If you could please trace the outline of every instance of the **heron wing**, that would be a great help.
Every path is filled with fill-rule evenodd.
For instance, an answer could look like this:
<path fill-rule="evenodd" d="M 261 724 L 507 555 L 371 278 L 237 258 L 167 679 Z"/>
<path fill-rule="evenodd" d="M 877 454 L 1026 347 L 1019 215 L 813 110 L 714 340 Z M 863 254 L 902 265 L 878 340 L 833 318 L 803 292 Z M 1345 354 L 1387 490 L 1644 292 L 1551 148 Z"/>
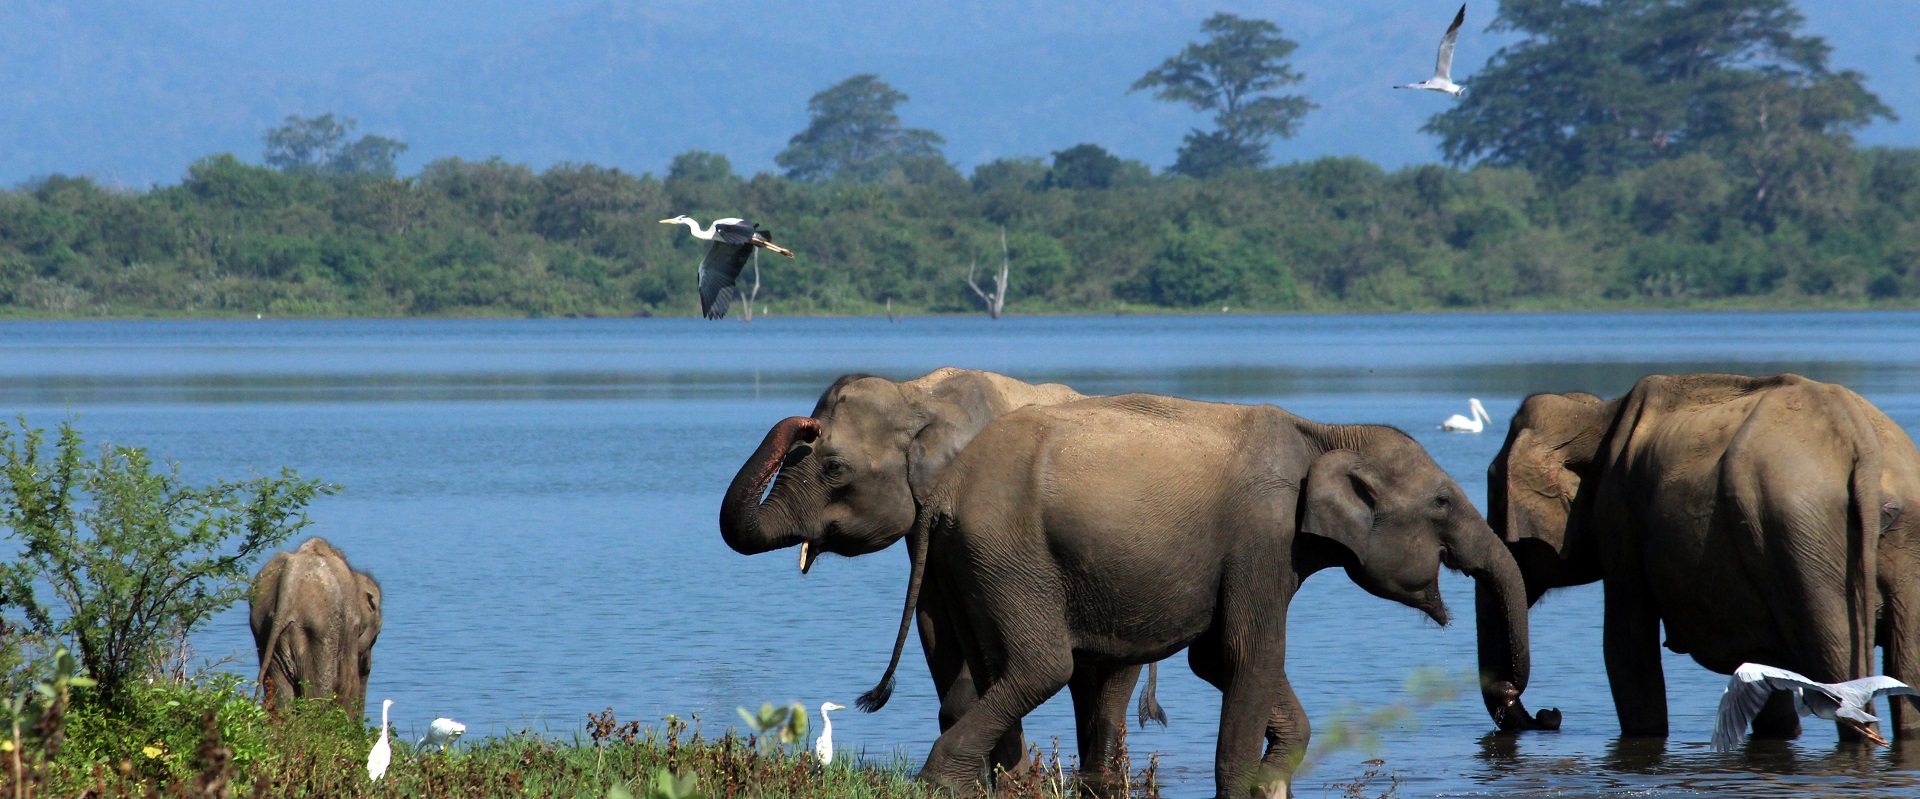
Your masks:
<path fill-rule="evenodd" d="M 714 242 L 738 245 L 749 244 L 757 232 L 753 223 L 739 220 L 728 221 L 724 220 L 714 223 Z"/>
<path fill-rule="evenodd" d="M 1726 693 L 1720 693 L 1720 710 L 1713 726 L 1713 751 L 1731 751 L 1747 738 L 1747 728 L 1766 705 L 1766 700 L 1777 690 L 1760 674 L 1746 674 L 1747 666 L 1742 665 L 1726 683 Z"/>
<path fill-rule="evenodd" d="M 1449 28 L 1442 38 L 1438 51 L 1435 77 L 1450 81 L 1450 69 L 1459 30 L 1463 23 L 1466 5 L 1463 4 Z"/>
<path fill-rule="evenodd" d="M 753 249 L 750 245 L 726 243 L 716 237 L 716 241 L 711 246 L 699 269 L 699 284 L 702 312 L 706 319 L 721 319 L 725 317 L 729 306 L 736 293 L 735 282 Z"/>
<path fill-rule="evenodd" d="M 1882 696 L 1915 696 L 1920 694 L 1900 680 L 1881 674 L 1828 686 L 1828 691 L 1842 705 L 1835 713 L 1862 722 L 1873 722 L 1879 720 L 1865 710 L 1874 700 Z"/>

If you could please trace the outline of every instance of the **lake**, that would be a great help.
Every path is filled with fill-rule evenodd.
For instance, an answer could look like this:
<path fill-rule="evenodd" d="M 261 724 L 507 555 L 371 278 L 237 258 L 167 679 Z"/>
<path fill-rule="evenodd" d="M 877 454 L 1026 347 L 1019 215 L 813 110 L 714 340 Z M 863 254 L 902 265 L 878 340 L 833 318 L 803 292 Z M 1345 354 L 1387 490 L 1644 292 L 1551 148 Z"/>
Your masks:
<path fill-rule="evenodd" d="M 1478 502 L 1485 497 L 1485 470 L 1519 401 L 1530 392 L 1582 390 L 1613 397 L 1647 372 L 1793 372 L 1853 387 L 1910 431 L 1920 430 L 1920 312 L 1302 316 L 1093 316 L 1062 318 L 763 319 L 750 324 L 693 320 L 0 322 L 0 408 L 48 428 L 72 414 L 90 440 L 144 446 L 197 481 L 288 467 L 345 487 L 314 505 L 309 533 L 326 536 L 384 584 L 385 614 L 369 699 L 393 698 L 396 732 L 412 738 L 436 715 L 457 718 L 476 736 L 528 729 L 565 737 L 579 733 L 587 713 L 611 707 L 621 720 L 698 715 L 707 733 L 736 722 L 735 706 L 787 701 L 852 703 L 883 671 L 908 573 L 904 547 L 859 559 L 824 558 L 803 578 L 792 549 L 748 559 L 725 548 L 715 525 L 722 490 L 774 421 L 806 412 L 835 376 L 857 370 L 904 380 L 949 364 L 1068 384 L 1086 393 L 1146 392 L 1280 406 L 1320 422 L 1384 422 L 1410 431 Z M 1533 611 L 1534 673 L 1527 704 L 1564 709 L 1563 732 L 1496 737 L 1475 692 L 1471 581 L 1449 573 L 1443 587 L 1459 621 L 1443 630 L 1418 612 L 1365 594 L 1335 570 L 1309 579 L 1291 611 L 1289 672 L 1317 730 L 1338 716 L 1404 700 L 1400 684 L 1418 668 L 1444 669 L 1459 692 L 1383 735 L 1377 754 L 1402 781 L 1400 796 L 1920 795 L 1920 749 L 1840 748 L 1831 724 L 1812 720 L 1800 740 L 1719 756 L 1706 748 L 1724 678 L 1667 653 L 1673 736 L 1664 743 L 1620 740 L 1601 660 L 1599 586 L 1553 593 Z M 1136 763 L 1157 752 L 1173 796 L 1209 795 L 1219 696 L 1174 657 L 1162 671 L 1161 697 L 1173 724 L 1131 734 Z M 835 740 L 876 757 L 923 756 L 936 734 L 933 695 L 914 641 L 895 697 L 880 714 L 837 713 Z M 252 677 L 255 666 L 244 608 L 213 619 L 192 642 L 197 654 Z M 1336 796 L 1370 754 L 1348 751 L 1296 779 L 1302 796 Z M 1029 740 L 1072 748 L 1070 708 L 1064 692 L 1027 719 Z M 1441 433 L 1435 425 L 1481 398 L 1497 423 L 1486 435 Z"/>

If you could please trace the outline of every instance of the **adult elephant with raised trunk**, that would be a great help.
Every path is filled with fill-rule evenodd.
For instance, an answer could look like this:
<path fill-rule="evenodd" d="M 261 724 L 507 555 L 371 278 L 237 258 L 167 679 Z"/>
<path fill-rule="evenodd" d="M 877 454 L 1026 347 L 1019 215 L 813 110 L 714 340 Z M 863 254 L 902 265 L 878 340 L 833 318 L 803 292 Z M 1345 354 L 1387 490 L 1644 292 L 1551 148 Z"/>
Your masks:
<path fill-rule="evenodd" d="M 1789 374 L 1765 377 L 1695 374 L 1645 376 L 1626 395 L 1607 401 L 1586 393 L 1532 395 L 1523 402 L 1489 471 L 1489 514 L 1493 527 L 1504 536 L 1526 579 L 1529 605 L 1551 589 L 1600 581 L 1604 586 L 1603 653 L 1621 730 L 1628 736 L 1665 736 L 1670 732 L 1659 639 L 1664 626 L 1667 647 L 1718 673 L 1731 673 L 1744 661 L 1786 668 L 1826 683 L 1868 676 L 1876 636 L 1885 643 L 1884 673 L 1911 683 L 1920 678 L 1920 522 L 1902 509 L 1920 497 L 1920 458 L 1911 439 L 1873 405 L 1848 389 Z M 1791 696 L 1781 692 L 1753 723 L 1757 736 L 1791 737 L 1800 731 Z M 1499 680 L 1508 643 L 1498 623 L 1481 632 L 1482 668 Z M 1893 720 L 1899 737 L 1920 735 L 1920 715 L 1896 700 Z M 1483 620 L 1497 620 L 1491 603 L 1482 602 Z"/>
<path fill-rule="evenodd" d="M 1387 426 L 1317 424 L 1272 406 L 1229 405 L 1146 395 L 1127 395 L 1015 410 L 984 428 L 947 469 L 913 534 L 913 571 L 895 655 L 879 688 L 860 699 L 869 709 L 886 701 L 915 604 L 936 597 L 958 612 L 961 647 L 984 691 L 974 706 L 936 741 L 919 776 L 956 791 L 976 787 L 988 751 L 1005 731 L 1065 685 L 1098 693 L 1127 687 L 1125 671 L 1187 649 L 1194 673 L 1223 691 L 1215 780 L 1217 796 L 1244 796 L 1250 785 L 1284 796 L 1288 775 L 1308 743 L 1309 724 L 1285 672 L 1287 608 L 1303 579 L 1322 568 L 1338 566 L 1370 593 L 1419 609 L 1443 626 L 1449 619 L 1437 582 L 1442 565 L 1466 572 L 1505 603 L 1511 647 L 1502 668 L 1523 689 L 1528 667 L 1526 594 L 1512 557 L 1460 489 L 1408 435 Z"/>
<path fill-rule="evenodd" d="M 944 368 L 905 383 L 857 373 L 841 377 L 821 395 L 810 417 L 793 417 L 776 424 L 736 475 L 723 501 L 718 523 L 725 542 L 735 551 L 749 555 L 798 546 L 800 571 L 807 572 L 822 552 L 853 557 L 883 550 L 911 530 L 926 496 L 956 454 L 990 421 L 1023 406 L 1059 404 L 1084 397 L 1061 384 L 1030 384 L 989 372 Z M 936 599 L 919 608 L 919 634 L 940 701 L 939 722 L 943 732 L 964 714 L 976 696 L 975 682 L 953 638 L 950 610 Z M 1076 696 L 1076 715 L 1082 743 L 1081 762 L 1096 771 L 1113 753 L 1085 749 L 1083 743 L 1104 738 L 1088 731 L 1125 725 L 1124 712 L 1137 668 L 1128 674 L 1127 690 L 1115 696 Z M 1015 771 L 1026 764 L 1020 728 L 1014 727 L 995 750 L 993 765 Z M 1152 677 L 1141 697 L 1141 716 L 1164 718 L 1152 696 Z"/>
<path fill-rule="evenodd" d="M 277 553 L 255 574 L 250 595 L 249 619 L 260 663 L 258 682 L 284 708 L 295 698 L 332 698 L 356 717 L 364 713 L 372 650 L 382 628 L 382 594 L 379 584 L 369 575 L 353 569 L 342 552 L 322 538 L 313 537 L 293 551 Z"/>

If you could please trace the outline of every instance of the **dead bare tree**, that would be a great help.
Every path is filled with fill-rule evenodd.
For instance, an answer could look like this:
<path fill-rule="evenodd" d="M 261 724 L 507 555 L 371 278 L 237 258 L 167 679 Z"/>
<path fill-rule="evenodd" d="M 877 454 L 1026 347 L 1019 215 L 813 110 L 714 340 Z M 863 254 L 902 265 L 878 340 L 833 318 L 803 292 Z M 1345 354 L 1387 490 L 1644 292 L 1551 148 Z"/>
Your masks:
<path fill-rule="evenodd" d="M 898 323 L 903 315 L 896 315 L 892 307 L 891 297 L 886 298 L 886 314 L 890 322 Z"/>
<path fill-rule="evenodd" d="M 991 293 L 983 291 L 975 280 L 974 275 L 977 268 L 977 257 L 970 267 L 967 280 L 970 287 L 982 300 L 991 319 L 998 320 L 1002 315 L 1009 274 L 1009 260 L 1005 229 L 1003 225 L 1000 231 L 1003 253 L 1003 267 L 995 278 L 995 290 Z"/>
<path fill-rule="evenodd" d="M 759 255 L 759 249 L 755 248 L 753 252 L 753 267 L 754 279 L 751 292 L 747 293 L 742 304 L 742 321 L 748 323 L 753 322 L 754 305 L 760 285 L 760 275 L 758 263 Z"/>

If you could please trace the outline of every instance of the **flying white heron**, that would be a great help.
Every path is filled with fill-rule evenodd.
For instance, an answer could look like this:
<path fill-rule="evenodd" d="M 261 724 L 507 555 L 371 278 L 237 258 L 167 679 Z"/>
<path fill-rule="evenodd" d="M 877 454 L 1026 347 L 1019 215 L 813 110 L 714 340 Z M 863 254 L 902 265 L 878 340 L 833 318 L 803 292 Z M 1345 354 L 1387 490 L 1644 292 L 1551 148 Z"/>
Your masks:
<path fill-rule="evenodd" d="M 820 707 L 823 730 L 814 747 L 814 754 L 819 763 L 824 766 L 830 764 L 833 757 L 834 749 L 831 737 L 833 728 L 827 711 L 834 710 L 844 710 L 844 706 L 830 702 L 824 702 Z"/>
<path fill-rule="evenodd" d="M 465 725 L 446 717 L 435 718 L 430 724 L 428 733 L 416 743 L 416 747 L 433 746 L 439 746 L 443 751 L 465 733 Z"/>
<path fill-rule="evenodd" d="M 1884 696 L 1915 696 L 1917 691 L 1899 680 L 1884 676 L 1875 676 L 1834 684 L 1819 683 L 1788 670 L 1745 662 L 1734 672 L 1720 702 L 1716 728 L 1711 740 L 1712 750 L 1719 752 L 1729 751 L 1747 738 L 1748 726 L 1775 691 L 1791 692 L 1797 714 L 1831 720 L 1856 730 L 1871 741 L 1884 746 L 1888 743 L 1868 725 L 1878 721 L 1865 710 L 1875 699 Z"/>
<path fill-rule="evenodd" d="M 1451 65 L 1459 29 L 1463 24 L 1466 5 L 1463 4 L 1441 41 L 1439 46 L 1434 76 L 1422 82 L 1391 87 L 1399 89 L 1424 89 L 1448 93 L 1457 97 L 1464 88 L 1452 82 L 1450 76 Z"/>
<path fill-rule="evenodd" d="M 1492 420 L 1481 403 L 1477 398 L 1469 398 L 1470 413 L 1471 417 L 1455 414 L 1450 416 L 1439 425 L 1439 429 L 1451 432 L 1481 433 L 1487 425 L 1492 424 Z"/>
<path fill-rule="evenodd" d="M 711 226 L 703 230 L 697 221 L 684 215 L 659 221 L 663 224 L 686 224 L 695 238 L 713 242 L 699 267 L 698 278 L 702 313 L 708 319 L 723 319 L 736 293 L 735 281 L 756 248 L 764 248 L 793 259 L 795 253 L 771 242 L 769 232 L 759 228 L 758 224 L 737 218 L 716 219 Z"/>
<path fill-rule="evenodd" d="M 388 725 L 389 711 L 394 703 L 390 698 L 383 701 L 381 730 L 379 736 L 368 755 L 367 769 L 370 780 L 379 781 L 384 775 L 391 761 L 391 748 L 388 736 Z"/>

